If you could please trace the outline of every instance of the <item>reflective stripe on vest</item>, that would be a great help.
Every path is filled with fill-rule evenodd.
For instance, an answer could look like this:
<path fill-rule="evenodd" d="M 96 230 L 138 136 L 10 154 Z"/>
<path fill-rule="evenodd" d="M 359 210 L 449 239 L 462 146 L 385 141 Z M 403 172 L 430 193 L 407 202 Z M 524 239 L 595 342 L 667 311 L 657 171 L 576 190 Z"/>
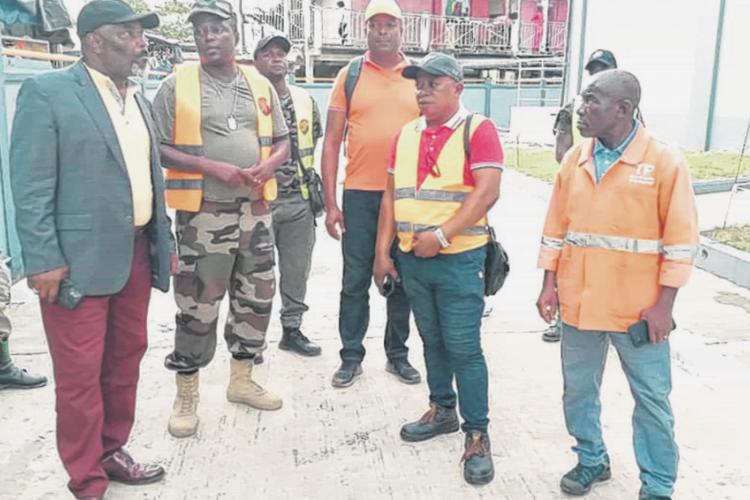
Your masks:
<path fill-rule="evenodd" d="M 662 240 L 638 239 L 573 232 L 566 232 L 565 235 L 564 243 L 579 247 L 590 248 L 595 248 L 618 251 L 630 253 L 647 254 L 664 254 L 664 259 L 691 259 L 697 256 L 699 250 L 699 246 L 687 245 L 680 245 L 662 246 Z"/>
<path fill-rule="evenodd" d="M 411 252 L 415 234 L 441 226 L 453 218 L 474 188 L 464 184 L 464 167 L 466 159 L 464 148 L 464 124 L 460 125 L 452 134 L 440 152 L 437 161 L 441 174 L 438 178 L 429 174 L 418 190 L 416 185 L 422 132 L 416 129 L 420 120 L 415 120 L 404 126 L 401 130 L 396 148 L 393 179 L 394 185 L 394 212 L 400 247 L 403 252 Z M 465 232 L 452 238 L 450 247 L 439 251 L 444 254 L 460 253 L 487 245 L 488 238 L 487 220 L 484 216 Z M 487 119 L 476 114 L 471 124 L 471 134 Z"/>
<path fill-rule="evenodd" d="M 172 144 L 179 151 L 195 156 L 203 156 L 203 151 L 200 68 L 198 63 L 188 63 L 177 66 L 175 78 L 175 110 L 174 127 Z M 273 102 L 270 82 L 260 75 L 255 68 L 238 64 L 238 68 L 244 77 L 251 92 L 256 109 L 258 138 L 260 147 L 261 159 L 266 159 L 271 155 L 273 143 L 273 122 L 271 108 Z M 203 194 L 202 183 L 204 174 L 183 172 L 167 169 L 166 176 L 166 196 L 168 205 L 174 209 L 192 212 L 199 212 L 202 202 Z M 271 201 L 276 198 L 277 188 L 276 179 L 272 178 L 262 186 L 264 199 Z"/>
<path fill-rule="evenodd" d="M 315 147 L 313 126 L 314 120 L 314 104 L 310 95 L 303 89 L 297 86 L 289 85 L 288 87 L 293 104 L 295 114 L 297 131 L 297 143 L 298 153 L 301 165 L 297 165 L 297 172 L 300 179 L 304 179 L 304 169 L 312 168 L 314 164 L 314 157 Z M 309 192 L 308 187 L 304 182 L 300 182 L 300 189 L 303 199 L 309 199 Z"/>
<path fill-rule="evenodd" d="M 552 238 L 543 236 L 541 244 L 543 248 L 546 248 L 554 250 L 562 250 L 564 244 L 564 240 L 560 239 Z"/>
<path fill-rule="evenodd" d="M 396 222 L 396 228 L 398 232 L 410 232 L 416 234 L 426 231 L 436 230 L 438 226 L 430 226 L 422 224 L 418 224 L 414 225 L 408 222 Z M 467 236 L 486 235 L 490 234 L 486 226 L 474 226 L 465 230 L 462 234 Z"/>

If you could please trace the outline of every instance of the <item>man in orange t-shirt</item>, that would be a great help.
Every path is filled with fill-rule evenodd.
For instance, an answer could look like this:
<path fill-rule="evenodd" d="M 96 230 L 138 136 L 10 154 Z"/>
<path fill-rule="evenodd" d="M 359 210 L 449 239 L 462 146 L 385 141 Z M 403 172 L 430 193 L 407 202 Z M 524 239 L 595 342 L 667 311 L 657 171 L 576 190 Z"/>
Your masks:
<path fill-rule="evenodd" d="M 380 203 L 387 184 L 390 147 L 395 136 L 402 127 L 419 116 L 413 82 L 404 78 L 401 73 L 408 63 L 400 49 L 403 27 L 400 9 L 394 0 L 372 0 L 365 11 L 369 49 L 364 57 L 355 89 L 348 103 L 345 88 L 349 66 L 341 70 L 334 84 L 330 100 L 322 161 L 322 170 L 327 209 L 326 228 L 331 236 L 342 241 L 344 267 L 339 319 L 339 330 L 343 346 L 340 352 L 342 363 L 332 377 L 332 385 L 338 388 L 351 386 L 362 372 L 361 364 L 365 354 L 363 342 L 369 323 L 369 295 L 375 252 Z M 396 283 L 387 303 L 388 317 L 384 342 L 388 362 L 385 369 L 406 384 L 420 383 L 420 374 L 409 364 L 406 343 L 409 333 L 410 306 L 400 283 Z M 340 150 L 345 128 L 348 128 L 346 177 L 344 182 L 343 211 L 337 206 L 336 185 Z"/>

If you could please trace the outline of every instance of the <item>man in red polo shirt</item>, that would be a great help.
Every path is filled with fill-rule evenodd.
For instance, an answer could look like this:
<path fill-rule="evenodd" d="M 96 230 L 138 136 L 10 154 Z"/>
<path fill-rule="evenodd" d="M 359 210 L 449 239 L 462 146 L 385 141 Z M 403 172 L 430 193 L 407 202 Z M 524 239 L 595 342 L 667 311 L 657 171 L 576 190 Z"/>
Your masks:
<path fill-rule="evenodd" d="M 322 159 L 322 170 L 327 206 L 326 228 L 331 236 L 342 241 L 344 266 L 339 319 L 339 330 L 343 345 L 340 354 L 342 362 L 332 379 L 332 386 L 339 388 L 351 386 L 362 372 L 361 364 L 365 354 L 363 342 L 369 323 L 369 296 L 381 199 L 386 188 L 390 145 L 401 126 L 419 116 L 413 83 L 400 74 L 408 63 L 400 49 L 403 28 L 400 9 L 394 0 L 372 0 L 365 11 L 369 49 L 363 58 L 358 58 L 349 63 L 361 65 L 354 92 L 347 98 L 346 83 L 351 67 L 345 67 L 339 74 L 331 94 Z M 399 285 L 387 301 L 388 318 L 384 341 L 388 362 L 385 369 L 406 384 L 420 383 L 421 377 L 408 361 L 408 350 L 405 344 L 409 334 L 410 306 L 403 290 Z M 336 195 L 339 155 L 345 128 L 348 128 L 346 177 L 344 182 L 343 211 L 339 209 Z"/>
<path fill-rule="evenodd" d="M 401 427 L 401 439 L 410 442 L 422 441 L 460 429 L 455 405 L 459 399 L 465 435 L 464 479 L 471 484 L 488 484 L 494 476 L 488 432 L 488 372 L 480 341 L 480 330 L 484 304 L 484 267 L 487 241 L 487 213 L 498 199 L 503 160 L 503 154 L 496 128 L 492 121 L 480 115 L 472 115 L 461 106 L 462 70 L 456 59 L 444 54 L 432 53 L 419 63 L 403 69 L 404 77 L 416 80 L 418 102 L 423 116 L 403 126 L 393 146 L 389 185 L 383 197 L 379 223 L 374 275 L 376 283 L 382 290 L 387 276 L 403 282 L 423 341 L 431 408 L 421 419 Z M 390 255 L 391 242 L 397 233 L 399 242 L 395 267 Z M 458 391 L 458 399 L 453 387 L 454 377 Z"/>

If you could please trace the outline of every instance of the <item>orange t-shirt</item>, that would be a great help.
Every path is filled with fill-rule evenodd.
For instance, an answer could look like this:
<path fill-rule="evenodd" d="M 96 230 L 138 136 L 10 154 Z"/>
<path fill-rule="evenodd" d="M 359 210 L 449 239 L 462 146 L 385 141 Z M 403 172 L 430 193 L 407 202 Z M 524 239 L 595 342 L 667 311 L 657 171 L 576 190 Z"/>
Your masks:
<path fill-rule="evenodd" d="M 391 146 L 395 136 L 405 124 L 417 118 L 419 114 L 414 81 L 402 77 L 401 72 L 408 65 L 405 57 L 400 64 L 391 70 L 383 68 L 374 63 L 366 52 L 358 81 L 351 100 L 348 128 L 348 133 L 346 177 L 344 181 L 345 189 L 351 189 L 371 191 L 382 191 L 386 190 Z M 346 99 L 344 86 L 348 69 L 347 65 L 339 73 L 333 87 L 328 110 L 333 110 L 346 112 Z"/>

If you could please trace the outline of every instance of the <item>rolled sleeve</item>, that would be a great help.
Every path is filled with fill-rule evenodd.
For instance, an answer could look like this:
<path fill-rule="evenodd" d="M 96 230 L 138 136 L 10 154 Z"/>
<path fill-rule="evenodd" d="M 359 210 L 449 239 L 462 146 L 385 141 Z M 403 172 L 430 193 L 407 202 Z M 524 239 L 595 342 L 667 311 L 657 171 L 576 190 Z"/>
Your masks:
<path fill-rule="evenodd" d="M 674 166 L 672 173 L 660 187 L 659 200 L 660 218 L 663 229 L 662 237 L 663 253 L 664 257 L 661 264 L 659 278 L 659 284 L 663 286 L 677 288 L 684 286 L 688 282 L 694 263 L 694 259 L 699 249 L 699 237 L 697 211 L 691 180 L 689 168 L 683 155 L 679 151 L 674 151 Z"/>

